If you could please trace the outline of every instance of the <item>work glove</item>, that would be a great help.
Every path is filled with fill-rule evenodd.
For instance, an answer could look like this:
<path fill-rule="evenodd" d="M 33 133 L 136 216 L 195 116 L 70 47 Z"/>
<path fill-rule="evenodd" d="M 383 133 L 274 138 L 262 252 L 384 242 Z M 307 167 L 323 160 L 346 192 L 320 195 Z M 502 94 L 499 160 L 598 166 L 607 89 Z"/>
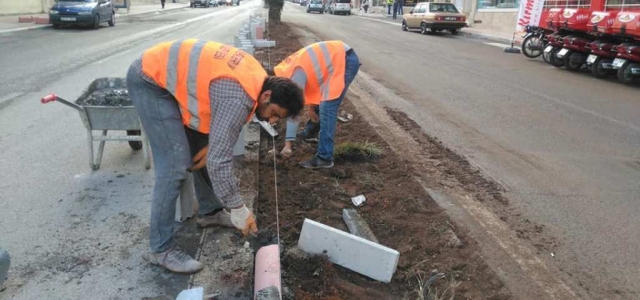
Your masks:
<path fill-rule="evenodd" d="M 230 216 L 231 214 L 231 223 L 238 229 L 242 231 L 242 234 L 246 236 L 250 233 L 257 233 L 257 226 L 255 218 L 253 214 L 245 205 L 240 206 L 242 207 L 231 209 Z"/>
<path fill-rule="evenodd" d="M 205 166 L 207 161 L 208 145 L 205 145 L 193 158 L 193 164 L 189 171 L 195 171 L 201 169 Z"/>

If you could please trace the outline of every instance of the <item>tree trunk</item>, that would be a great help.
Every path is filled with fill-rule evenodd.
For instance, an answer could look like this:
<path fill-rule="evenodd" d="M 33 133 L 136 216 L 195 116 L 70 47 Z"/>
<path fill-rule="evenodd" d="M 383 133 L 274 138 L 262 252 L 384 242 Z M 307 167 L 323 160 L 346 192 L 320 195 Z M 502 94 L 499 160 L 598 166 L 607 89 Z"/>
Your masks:
<path fill-rule="evenodd" d="M 272 21 L 277 24 L 281 22 L 281 12 L 282 8 L 270 4 L 268 16 L 269 17 L 269 21 Z"/>

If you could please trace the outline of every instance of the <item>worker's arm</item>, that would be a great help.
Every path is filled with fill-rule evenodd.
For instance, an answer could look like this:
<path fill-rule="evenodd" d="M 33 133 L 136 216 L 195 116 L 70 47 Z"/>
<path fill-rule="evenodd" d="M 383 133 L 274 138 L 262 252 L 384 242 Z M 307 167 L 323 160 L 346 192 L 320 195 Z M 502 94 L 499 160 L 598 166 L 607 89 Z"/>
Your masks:
<path fill-rule="evenodd" d="M 296 135 L 298 130 L 299 122 L 299 116 L 294 117 L 288 117 L 287 122 L 286 141 L 295 141 Z M 307 82 L 307 76 L 301 67 L 296 67 L 292 75 L 291 80 L 302 89 L 303 93 L 304 93 Z M 314 118 L 313 121 L 317 122 Z"/>
<path fill-rule="evenodd" d="M 210 89 L 211 109 L 211 122 L 207 160 L 207 167 L 212 183 L 213 190 L 218 199 L 228 208 L 236 208 L 244 205 L 239 193 L 238 182 L 233 172 L 233 148 L 246 121 L 253 108 L 253 101 L 237 81 L 230 79 L 220 79 L 212 82 Z"/>

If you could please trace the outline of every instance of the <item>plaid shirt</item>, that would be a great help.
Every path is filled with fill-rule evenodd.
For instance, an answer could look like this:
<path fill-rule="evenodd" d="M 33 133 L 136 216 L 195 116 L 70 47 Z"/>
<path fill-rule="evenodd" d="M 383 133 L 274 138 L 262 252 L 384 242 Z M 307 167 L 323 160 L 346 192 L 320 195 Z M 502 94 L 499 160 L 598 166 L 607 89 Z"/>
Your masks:
<path fill-rule="evenodd" d="M 209 92 L 211 103 L 211 119 L 207 165 L 207 169 L 212 182 L 212 187 L 216 197 L 227 207 L 236 207 L 244 203 L 239 193 L 239 185 L 233 171 L 233 148 L 246 121 L 252 111 L 254 102 L 237 81 L 229 78 L 222 78 L 211 82 Z M 133 63 L 133 67 L 137 68 L 141 76 L 150 83 L 157 85 L 154 80 L 142 72 L 142 62 L 139 58 Z"/>
<path fill-rule="evenodd" d="M 233 172 L 233 148 L 246 121 L 253 109 L 254 101 L 236 80 L 225 78 L 213 81 L 210 86 L 211 112 L 211 120 L 207 166 L 215 195 L 223 202 L 226 207 L 234 207 L 242 205 L 243 201 L 239 193 L 238 181 Z"/>

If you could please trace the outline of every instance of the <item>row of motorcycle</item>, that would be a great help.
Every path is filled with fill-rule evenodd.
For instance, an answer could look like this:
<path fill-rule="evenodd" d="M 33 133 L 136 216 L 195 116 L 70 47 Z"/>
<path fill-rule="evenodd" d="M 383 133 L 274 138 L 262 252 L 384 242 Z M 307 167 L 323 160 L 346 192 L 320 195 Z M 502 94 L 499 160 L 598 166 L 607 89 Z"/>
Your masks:
<path fill-rule="evenodd" d="M 529 58 L 535 58 L 541 56 L 545 62 L 559 68 L 563 67 L 570 71 L 579 72 L 589 70 L 595 77 L 603 78 L 616 76 L 621 83 L 628 84 L 640 84 L 640 12 L 628 12 L 616 11 L 600 12 L 587 9 L 553 9 L 547 12 L 543 27 L 537 26 L 527 26 L 522 45 L 522 53 Z"/>

